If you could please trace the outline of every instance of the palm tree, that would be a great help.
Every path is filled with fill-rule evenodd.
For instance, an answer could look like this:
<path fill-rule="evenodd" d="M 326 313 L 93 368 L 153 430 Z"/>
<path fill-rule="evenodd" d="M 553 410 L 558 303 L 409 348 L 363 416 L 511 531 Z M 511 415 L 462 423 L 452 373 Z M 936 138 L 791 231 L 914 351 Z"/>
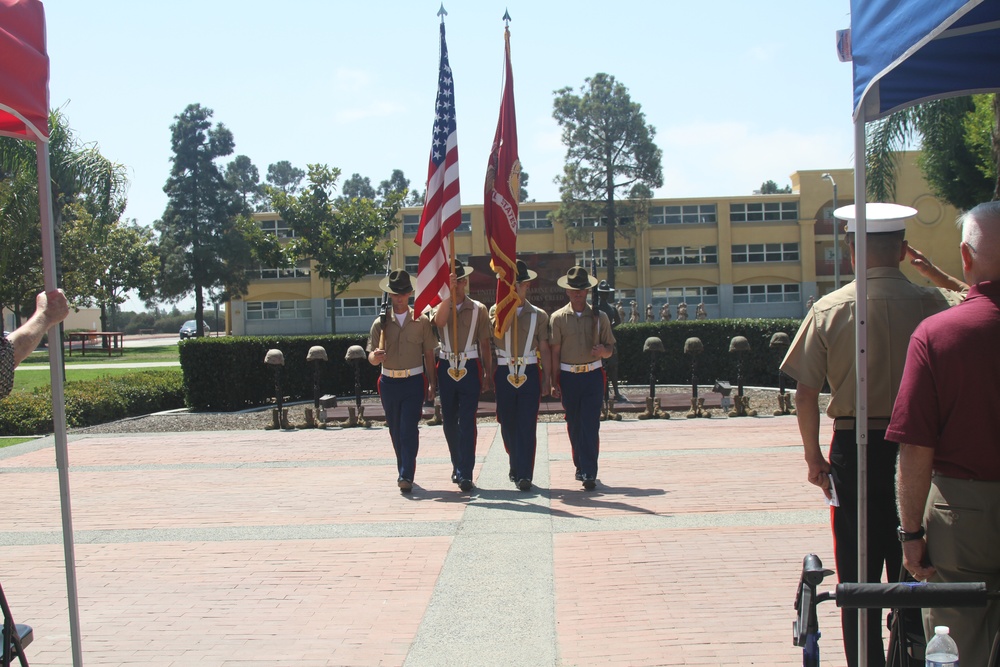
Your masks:
<path fill-rule="evenodd" d="M 128 181 L 125 167 L 104 157 L 95 144 L 84 144 L 75 135 L 61 109 L 50 111 L 49 155 L 54 227 L 58 246 L 66 207 L 77 201 L 84 203 L 95 218 L 107 224 L 115 223 L 124 209 Z M 32 143 L 0 136 L 0 180 L 9 181 L 37 182 L 36 152 Z M 23 224 L 39 224 L 37 213 L 33 218 L 21 217 Z M 37 203 L 37 184 L 32 189 Z M 57 265 L 57 272 L 61 274 L 61 267 Z"/>
<path fill-rule="evenodd" d="M 925 103 L 897 112 L 869 125 L 867 130 L 866 155 L 868 196 L 875 201 L 892 201 L 895 197 L 895 180 L 898 164 L 898 151 L 919 139 L 923 150 L 919 164 L 935 195 L 961 210 L 966 210 L 983 201 L 1000 198 L 1000 179 L 997 166 L 1000 162 L 1000 99 L 994 94 L 952 98 Z"/>

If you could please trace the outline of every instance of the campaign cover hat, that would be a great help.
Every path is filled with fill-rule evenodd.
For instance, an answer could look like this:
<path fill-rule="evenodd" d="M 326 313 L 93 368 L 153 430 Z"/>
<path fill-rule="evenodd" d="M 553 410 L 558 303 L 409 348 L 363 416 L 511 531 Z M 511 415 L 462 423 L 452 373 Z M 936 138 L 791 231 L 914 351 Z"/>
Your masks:
<path fill-rule="evenodd" d="M 609 294 L 613 294 L 616 290 L 612 287 L 609 284 L 606 280 L 600 280 L 597 286 L 597 292 L 602 293 Z"/>
<path fill-rule="evenodd" d="M 598 285 L 598 280 L 590 275 L 584 267 L 580 266 L 575 266 L 570 268 L 565 276 L 557 279 L 557 285 L 565 289 L 588 289 Z"/>
<path fill-rule="evenodd" d="M 917 210 L 911 207 L 890 203 L 867 203 L 865 208 L 866 218 L 866 230 L 868 234 L 888 233 L 905 230 L 906 220 L 916 215 Z M 856 233 L 856 217 L 855 204 L 837 208 L 833 213 L 836 218 L 846 220 L 846 233 Z"/>
<path fill-rule="evenodd" d="M 458 280 L 466 278 L 475 271 L 472 267 L 466 265 L 457 258 L 454 261 L 454 272 Z"/>
<path fill-rule="evenodd" d="M 537 272 L 528 269 L 526 264 L 523 260 L 517 259 L 516 264 L 517 274 L 515 278 L 515 283 L 522 283 L 531 281 L 537 278 Z"/>
<path fill-rule="evenodd" d="M 390 272 L 389 275 L 382 279 L 379 284 L 381 291 L 392 294 L 408 294 L 414 291 L 410 276 L 405 270 L 399 269 Z"/>

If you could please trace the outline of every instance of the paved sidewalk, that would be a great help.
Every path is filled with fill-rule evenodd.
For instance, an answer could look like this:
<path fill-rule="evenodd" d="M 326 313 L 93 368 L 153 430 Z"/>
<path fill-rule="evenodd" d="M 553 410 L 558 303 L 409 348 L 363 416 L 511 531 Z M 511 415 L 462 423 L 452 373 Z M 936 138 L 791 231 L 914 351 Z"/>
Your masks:
<path fill-rule="evenodd" d="M 803 555 L 815 551 L 828 566 L 833 562 L 827 509 L 805 475 L 794 417 L 607 422 L 602 425 L 598 490 L 585 493 L 575 481 L 564 424 L 542 422 L 533 493 L 519 493 L 507 479 L 507 460 L 496 426 L 480 426 L 476 491 L 462 495 L 449 480 L 450 466 L 441 427 L 423 427 L 413 496 L 399 494 L 387 429 L 71 436 L 69 452 L 85 664 L 142 666 L 349 665 L 801 665 L 801 652 L 791 645 L 792 604 Z M 17 620 L 34 626 L 35 642 L 26 650 L 32 667 L 71 665 L 57 478 L 51 438 L 0 449 L 0 485 L 6 510 L 0 520 L 0 578 Z M 838 610 L 829 602 L 820 607 L 824 665 L 843 666 Z"/>

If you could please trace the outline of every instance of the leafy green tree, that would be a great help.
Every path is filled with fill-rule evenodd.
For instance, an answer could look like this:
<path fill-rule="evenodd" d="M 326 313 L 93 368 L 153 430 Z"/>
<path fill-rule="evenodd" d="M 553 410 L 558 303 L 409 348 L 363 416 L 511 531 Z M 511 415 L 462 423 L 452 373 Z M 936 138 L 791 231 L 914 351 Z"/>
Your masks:
<path fill-rule="evenodd" d="M 870 124 L 866 131 L 867 188 L 869 197 L 876 201 L 892 201 L 895 197 L 895 182 L 900 151 L 910 143 L 920 139 L 922 152 L 918 163 L 934 194 L 961 210 L 967 210 L 981 202 L 1000 197 L 997 166 L 1000 161 L 1000 108 L 995 95 L 975 95 L 934 101 L 908 108 Z"/>
<path fill-rule="evenodd" d="M 0 180 L 0 262 L 0 275 L 4 276 L 0 283 L 0 313 L 5 307 L 14 312 L 16 326 L 20 326 L 23 309 L 34 303 L 34 296 L 40 289 L 43 283 L 41 268 L 41 229 L 39 221 L 37 189 L 37 179 L 23 170 L 16 173 L 8 173 L 7 177 Z"/>
<path fill-rule="evenodd" d="M 225 181 L 233 188 L 241 202 L 241 209 L 245 214 L 249 214 L 259 205 L 262 193 L 259 171 L 248 156 L 239 155 L 225 167 Z"/>
<path fill-rule="evenodd" d="M 306 174 L 304 170 L 294 167 L 289 161 L 285 160 L 268 165 L 266 178 L 267 184 L 287 194 L 293 194 L 297 192 L 302 181 Z"/>
<path fill-rule="evenodd" d="M 118 220 L 108 224 L 93 216 L 83 206 L 77 206 L 73 215 L 68 215 L 64 223 L 63 250 L 66 266 L 71 268 L 64 273 L 64 289 L 78 295 L 76 303 L 82 305 L 98 304 L 101 311 L 102 330 L 121 330 L 117 316 L 120 305 L 126 301 L 128 292 L 136 291 L 140 298 L 149 301 L 155 296 L 159 262 L 151 228 L 139 226 L 134 220 L 127 222 Z"/>
<path fill-rule="evenodd" d="M 94 216 L 105 223 L 116 220 L 124 206 L 127 181 L 125 167 L 104 157 L 95 144 L 82 142 L 69 126 L 68 120 L 60 109 L 50 111 L 49 121 L 50 133 L 49 143 L 51 196 L 53 211 L 53 225 L 57 247 L 57 272 L 60 284 L 62 273 L 61 251 L 63 219 L 66 211 L 73 204 L 83 201 Z M 17 233 L 40 235 L 40 220 L 37 210 L 37 169 L 34 144 L 0 136 L 0 179 L 23 179 L 21 187 L 30 188 L 31 194 L 26 196 L 35 200 L 36 213 L 33 218 L 21 217 L 24 224 L 32 225 L 32 230 L 21 230 Z M 67 288 L 67 296 L 72 303 L 79 296 Z M 41 263 L 40 247 L 37 255 L 30 255 L 33 262 Z M 36 285 L 41 288 L 41 280 Z"/>
<path fill-rule="evenodd" d="M 392 246 L 384 241 L 397 224 L 396 215 L 402 204 L 403 195 L 397 192 L 389 193 L 381 203 L 368 198 L 335 198 L 334 193 L 341 170 L 326 165 L 312 164 L 308 166 L 307 183 L 298 195 L 275 190 L 270 193 L 275 209 L 296 237 L 288 244 L 291 251 L 298 258 L 312 260 L 319 275 L 330 282 L 332 301 L 365 276 L 382 271 Z M 336 309 L 331 307 L 331 331 L 336 333 Z"/>
<path fill-rule="evenodd" d="M 161 270 L 159 284 L 159 296 L 169 301 L 176 301 L 193 292 L 195 299 L 195 316 L 199 336 L 204 334 L 202 325 L 206 293 L 211 298 L 224 294 L 245 293 L 248 282 L 246 271 L 254 262 L 250 246 L 238 223 L 240 204 L 230 184 L 226 182 L 216 160 L 231 154 L 234 148 L 233 134 L 222 124 L 211 125 L 212 110 L 193 103 L 176 117 L 176 122 L 171 126 L 172 168 L 164 190 L 168 197 L 167 207 L 155 226 L 159 233 Z"/>
<path fill-rule="evenodd" d="M 522 170 L 519 176 L 520 182 L 519 203 L 523 203 L 529 201 L 529 197 L 527 188 L 529 177 L 528 172 Z"/>
<path fill-rule="evenodd" d="M 787 184 L 784 188 L 780 188 L 774 180 L 767 180 L 761 184 L 760 190 L 760 194 L 788 194 L 792 192 L 791 186 Z"/>
<path fill-rule="evenodd" d="M 368 177 L 363 177 L 355 172 L 352 176 L 344 181 L 341 190 L 342 198 L 346 199 L 365 198 L 370 200 L 374 200 L 376 196 L 376 192 Z"/>
<path fill-rule="evenodd" d="M 585 81 L 578 96 L 568 87 L 555 91 L 553 116 L 562 128 L 562 139 L 567 148 L 564 172 L 558 179 L 562 201 L 554 217 L 564 223 L 571 239 L 591 232 L 579 223 L 591 218 L 607 228 L 608 282 L 614 285 L 616 234 L 629 239 L 638 229 L 636 213 L 645 203 L 630 198 L 633 192 L 643 193 L 662 186 L 661 150 L 654 144 L 655 128 L 647 124 L 640 105 L 632 101 L 627 88 L 610 75 L 599 73 Z M 635 185 L 644 185 L 645 189 L 636 190 Z"/>

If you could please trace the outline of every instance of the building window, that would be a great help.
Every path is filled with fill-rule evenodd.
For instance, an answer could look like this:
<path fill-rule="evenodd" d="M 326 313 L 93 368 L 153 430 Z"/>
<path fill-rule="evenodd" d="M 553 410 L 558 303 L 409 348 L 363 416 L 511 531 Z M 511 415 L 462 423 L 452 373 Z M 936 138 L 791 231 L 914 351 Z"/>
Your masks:
<path fill-rule="evenodd" d="M 251 280 L 264 279 L 295 279 L 308 278 L 310 274 L 310 260 L 300 260 L 295 267 L 287 268 L 275 268 L 258 266 L 256 269 L 248 269 L 247 274 Z"/>
<path fill-rule="evenodd" d="M 403 214 L 403 233 L 409 235 L 414 235 L 419 231 L 420 215 L 418 214 Z"/>
<path fill-rule="evenodd" d="M 552 222 L 548 217 L 552 211 L 548 210 L 528 210 L 530 211 L 521 210 L 519 213 L 518 228 L 522 230 L 541 229 L 552 229 Z"/>
<path fill-rule="evenodd" d="M 598 268 L 607 268 L 607 251 L 604 249 L 597 249 L 596 251 L 588 250 L 576 253 L 576 261 L 578 265 L 583 266 L 589 270 L 593 268 L 593 261 L 596 255 L 597 265 Z M 616 249 L 616 266 L 621 267 L 636 267 L 636 250 L 631 248 L 621 249 Z"/>
<path fill-rule="evenodd" d="M 250 302 L 245 303 L 247 320 L 310 319 L 312 315 L 310 300 L 293 300 Z"/>
<path fill-rule="evenodd" d="M 769 243 L 767 244 L 745 244 L 732 246 L 732 263 L 773 262 L 799 262 L 799 243 Z"/>
<path fill-rule="evenodd" d="M 718 304 L 718 286 L 692 286 L 686 287 L 653 288 L 652 293 L 652 302 L 655 308 L 661 306 L 665 303 L 675 306 L 683 302 L 691 306 L 695 306 L 700 303 L 709 304 Z"/>
<path fill-rule="evenodd" d="M 702 264 L 718 264 L 717 246 L 681 246 L 662 248 L 655 248 L 650 250 L 649 261 L 650 266 L 664 266 Z"/>
<path fill-rule="evenodd" d="M 336 299 L 336 317 L 374 317 L 378 315 L 382 300 L 378 297 L 358 297 L 356 298 L 346 298 Z M 326 316 L 330 317 L 330 300 L 326 299 Z"/>
<path fill-rule="evenodd" d="M 403 233 L 406 235 L 416 235 L 419 229 L 421 214 L 403 214 Z M 459 232 L 471 232 L 471 213 L 461 213 L 461 222 L 455 230 Z"/>
<path fill-rule="evenodd" d="M 798 219 L 798 202 L 771 202 L 737 203 L 730 204 L 730 216 L 731 222 L 761 222 L 784 221 L 794 221 Z"/>
<path fill-rule="evenodd" d="M 403 269 L 412 276 L 416 276 L 418 270 L 419 256 L 417 255 L 410 256 L 405 256 L 404 261 L 404 265 Z"/>
<path fill-rule="evenodd" d="M 650 208 L 649 217 L 649 223 L 654 225 L 673 224 L 715 224 L 717 221 L 716 204 L 700 204 L 702 205 L 654 206 Z"/>
<path fill-rule="evenodd" d="M 263 220 L 259 221 L 260 229 L 265 233 L 277 236 L 279 238 L 294 238 L 295 236 L 286 223 L 280 219 L 275 219 L 273 220 Z"/>
<path fill-rule="evenodd" d="M 799 284 L 768 284 L 764 285 L 734 285 L 733 290 L 733 300 L 735 304 L 797 302 L 801 301 Z"/>

